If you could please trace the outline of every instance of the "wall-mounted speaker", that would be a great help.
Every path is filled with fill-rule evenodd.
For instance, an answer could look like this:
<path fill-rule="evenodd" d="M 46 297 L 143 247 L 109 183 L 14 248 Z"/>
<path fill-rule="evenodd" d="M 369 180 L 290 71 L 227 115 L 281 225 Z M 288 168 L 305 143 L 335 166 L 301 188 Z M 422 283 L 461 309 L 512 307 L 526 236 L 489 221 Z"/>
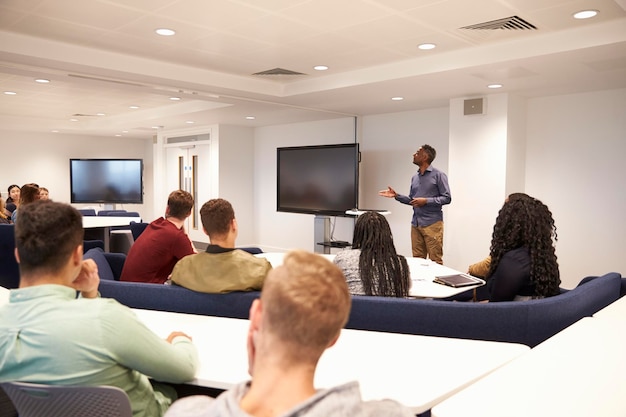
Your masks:
<path fill-rule="evenodd" d="M 477 98 L 475 99 L 468 99 L 464 100 L 464 115 L 469 115 L 484 114 L 484 98 Z"/>

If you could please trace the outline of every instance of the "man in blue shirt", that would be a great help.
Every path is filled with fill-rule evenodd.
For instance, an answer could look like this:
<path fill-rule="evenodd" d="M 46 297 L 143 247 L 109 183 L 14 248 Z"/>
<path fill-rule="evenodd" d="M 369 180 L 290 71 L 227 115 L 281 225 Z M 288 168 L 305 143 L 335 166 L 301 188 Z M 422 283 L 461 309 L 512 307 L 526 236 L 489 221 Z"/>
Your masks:
<path fill-rule="evenodd" d="M 412 177 L 410 191 L 408 196 L 399 194 L 390 186 L 385 190 L 380 191 L 379 195 L 390 198 L 394 198 L 401 203 L 413 206 L 413 212 L 411 232 L 412 251 L 413 257 L 429 258 L 433 261 L 443 265 L 443 217 L 442 206 L 451 203 L 451 195 L 446 174 L 430 165 L 436 156 L 436 151 L 432 146 L 425 144 L 413 155 L 413 163 L 419 167 L 418 172 Z"/>

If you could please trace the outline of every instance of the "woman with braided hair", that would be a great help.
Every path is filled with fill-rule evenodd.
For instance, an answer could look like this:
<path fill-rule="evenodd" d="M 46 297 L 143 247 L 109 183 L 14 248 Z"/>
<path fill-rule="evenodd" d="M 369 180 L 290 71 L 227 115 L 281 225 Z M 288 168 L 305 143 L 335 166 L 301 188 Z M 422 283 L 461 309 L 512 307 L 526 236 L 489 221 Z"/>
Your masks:
<path fill-rule="evenodd" d="M 390 226 L 384 216 L 374 211 L 370 211 L 360 215 L 356 222 L 354 231 L 352 248 L 340 252 L 335 256 L 334 261 L 342 270 L 346 278 L 351 295 L 369 295 L 395 297 L 407 297 L 411 284 L 409 268 L 405 257 L 396 253 Z"/>
<path fill-rule="evenodd" d="M 554 243 L 557 239 L 556 227 L 550 211 L 547 206 L 537 199 L 529 198 L 509 199 L 500 210 L 494 227 L 490 251 L 491 263 L 487 276 L 490 301 L 502 301 L 523 300 L 548 297 L 559 294 L 560 277 Z"/>

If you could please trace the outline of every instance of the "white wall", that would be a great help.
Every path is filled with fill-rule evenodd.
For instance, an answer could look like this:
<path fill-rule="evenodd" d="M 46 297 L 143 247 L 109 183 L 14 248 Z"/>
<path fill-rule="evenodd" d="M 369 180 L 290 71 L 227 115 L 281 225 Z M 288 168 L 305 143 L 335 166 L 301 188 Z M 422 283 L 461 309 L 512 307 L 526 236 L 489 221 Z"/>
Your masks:
<path fill-rule="evenodd" d="M 3 168 L 0 177 L 0 189 L 5 200 L 7 196 L 7 187 L 11 184 L 22 184 L 33 182 L 49 189 L 51 200 L 70 203 L 69 158 L 142 158 L 144 162 L 144 204 L 139 205 L 135 204 L 118 205 L 118 208 L 139 212 L 142 218 L 149 219 L 153 217 L 152 203 L 153 175 L 152 152 L 152 138 L 140 139 L 116 138 L 62 134 L 56 133 L 43 134 L 39 133 L 4 131 L 0 129 L 0 145 L 3 157 Z M 81 204 L 75 207 L 85 207 L 89 205 Z"/>
<path fill-rule="evenodd" d="M 624 162 L 626 153 L 626 89 L 532 99 L 528 101 L 526 192 L 540 199 L 550 207 L 556 223 L 558 235 L 557 252 L 563 286 L 570 288 L 585 276 L 601 274 L 612 271 L 626 274 L 626 171 Z"/>

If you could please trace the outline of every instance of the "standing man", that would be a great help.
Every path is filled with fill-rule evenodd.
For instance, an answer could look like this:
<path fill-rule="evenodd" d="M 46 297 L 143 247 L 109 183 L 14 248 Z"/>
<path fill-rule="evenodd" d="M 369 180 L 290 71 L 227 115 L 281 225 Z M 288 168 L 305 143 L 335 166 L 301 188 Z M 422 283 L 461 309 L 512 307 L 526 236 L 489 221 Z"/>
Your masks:
<path fill-rule="evenodd" d="M 167 203 L 165 217 L 161 217 L 148 225 L 131 247 L 127 256 L 120 279 L 122 281 L 142 282 L 163 284 L 168 278 L 177 262 L 185 256 L 196 253 L 191 241 L 183 227 L 186 219 L 191 215 L 191 211 L 194 204 L 194 198 L 188 191 L 177 190 L 170 193 Z"/>
<path fill-rule="evenodd" d="M 431 165 L 436 156 L 436 151 L 432 146 L 425 144 L 413 155 L 413 163 L 419 167 L 418 172 L 412 177 L 410 191 L 408 196 L 399 194 L 390 186 L 385 190 L 380 191 L 379 195 L 390 198 L 394 198 L 401 203 L 413 206 L 413 212 L 411 232 L 412 253 L 414 257 L 429 258 L 436 263 L 443 264 L 443 235 L 444 231 L 442 206 L 451 203 L 451 195 L 446 174 Z"/>

